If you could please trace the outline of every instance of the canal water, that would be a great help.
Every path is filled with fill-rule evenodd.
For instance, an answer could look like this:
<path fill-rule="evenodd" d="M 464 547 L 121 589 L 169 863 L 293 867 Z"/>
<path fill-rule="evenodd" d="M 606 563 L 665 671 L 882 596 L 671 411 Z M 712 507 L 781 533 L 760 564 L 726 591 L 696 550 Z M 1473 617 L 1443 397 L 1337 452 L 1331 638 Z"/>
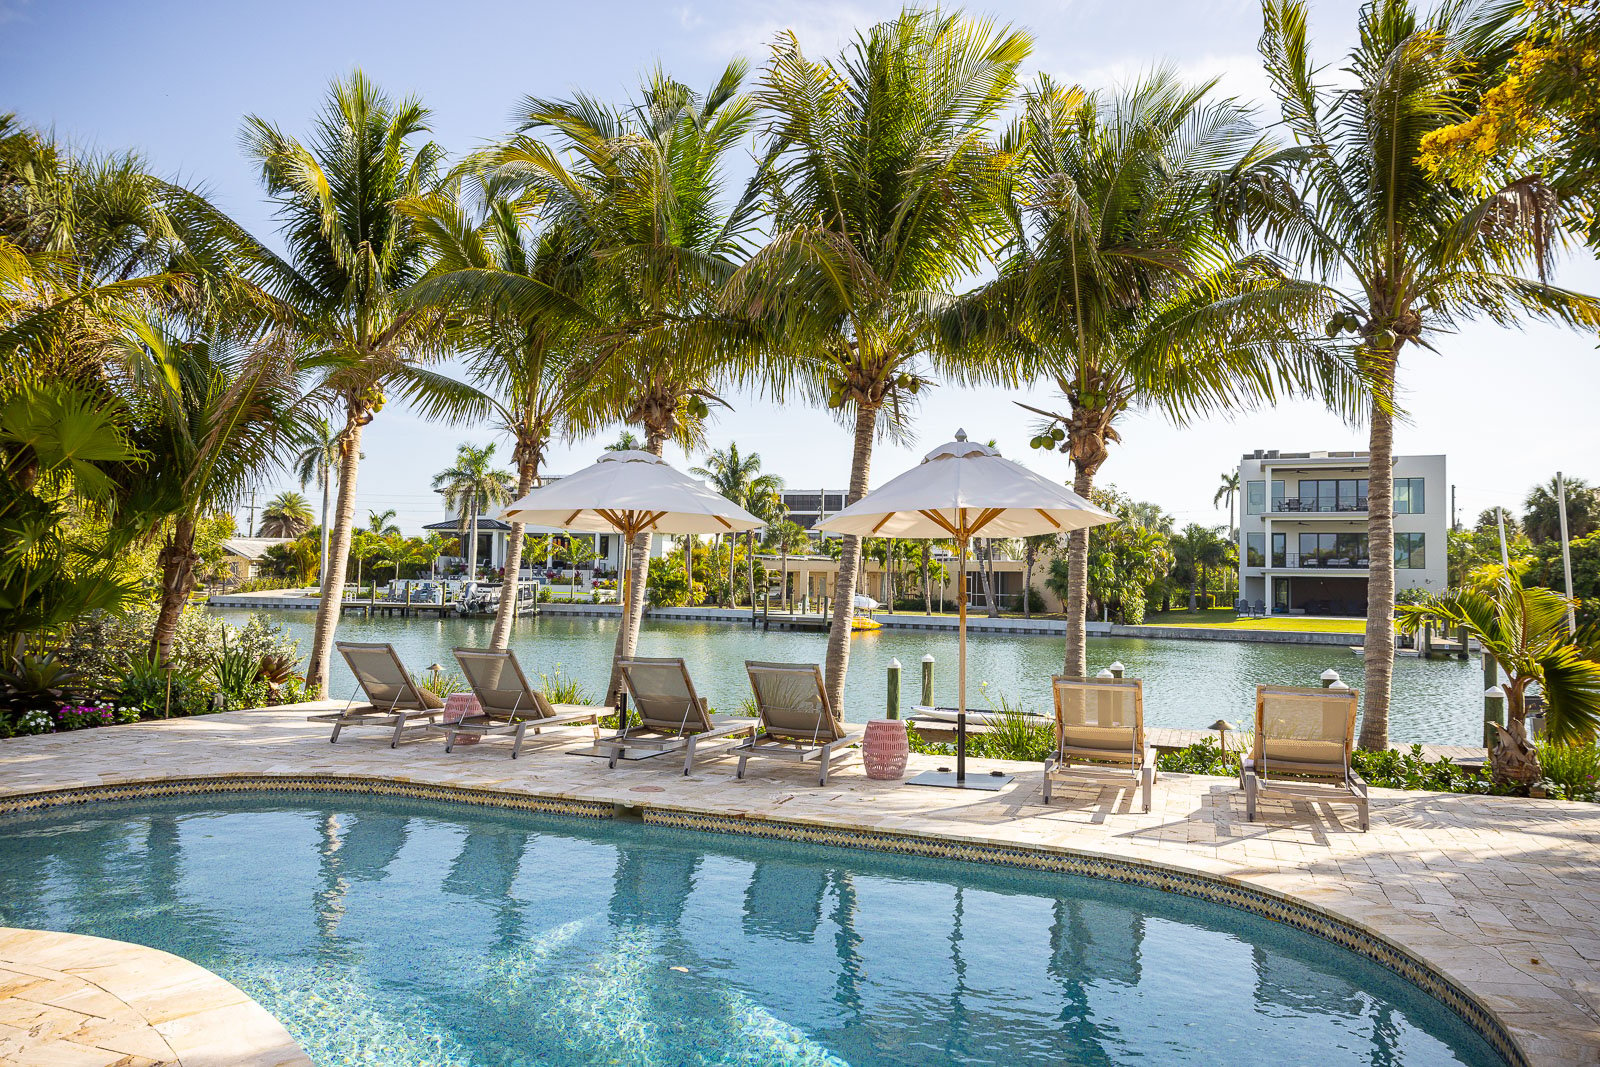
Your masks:
<path fill-rule="evenodd" d="M 1170 639 L 1090 638 L 1088 660 L 1091 673 L 1119 659 L 1130 677 L 1144 680 L 1146 725 L 1200 729 L 1220 718 L 1243 724 L 1252 720 L 1256 684 L 1316 685 L 1324 669 L 1335 668 L 1350 685 L 1361 686 L 1361 660 L 1342 646 L 1309 646 Z M 647 621 L 640 636 L 639 655 L 685 657 L 699 693 L 720 713 L 737 713 L 750 691 L 744 661 L 821 662 L 826 654 L 826 634 L 805 632 L 761 632 L 731 623 Z M 1478 661 L 1400 659 L 1395 662 L 1390 736 L 1402 742 L 1481 744 L 1481 669 Z M 883 630 L 853 636 L 844 718 L 855 723 L 881 716 L 885 705 L 887 665 L 897 657 L 903 666 L 903 705 L 909 708 L 920 696 L 920 663 L 925 653 L 935 656 L 935 699 L 944 705 L 956 702 L 957 639 L 954 632 Z M 968 706 L 996 707 L 1002 696 L 1029 711 L 1050 712 L 1049 678 L 1062 670 L 1063 640 L 1060 636 L 975 634 L 969 636 Z M 531 679 L 557 671 L 578 680 L 597 698 L 606 684 L 617 621 L 596 617 L 540 616 L 518 620 L 510 644 Z M 436 662 L 453 666 L 451 648 L 487 646 L 492 619 L 361 617 L 343 617 L 338 633 L 343 640 L 391 642 L 413 672 Z M 302 656 L 309 652 L 314 614 L 303 611 L 261 612 L 299 641 Z M 344 663 L 336 658 L 330 695 L 345 700 L 355 684 Z M 251 611 L 213 609 L 232 624 L 244 624 Z"/>

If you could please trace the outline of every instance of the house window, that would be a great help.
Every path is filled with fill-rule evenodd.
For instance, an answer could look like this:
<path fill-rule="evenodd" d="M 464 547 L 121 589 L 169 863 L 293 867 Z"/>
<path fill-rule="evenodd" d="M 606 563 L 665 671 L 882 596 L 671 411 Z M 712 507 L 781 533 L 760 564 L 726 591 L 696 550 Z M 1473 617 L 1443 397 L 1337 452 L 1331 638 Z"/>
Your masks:
<path fill-rule="evenodd" d="M 1286 533 L 1276 532 L 1272 536 L 1271 550 L 1272 566 L 1281 568 L 1286 566 Z"/>
<path fill-rule="evenodd" d="M 1250 567 L 1260 567 L 1265 565 L 1264 555 L 1265 539 L 1264 533 L 1247 533 L 1246 538 L 1246 565 Z"/>
<path fill-rule="evenodd" d="M 1328 512 L 1365 510 L 1367 499 L 1367 479 L 1301 479 L 1298 484 L 1298 509 L 1304 511 Z"/>
<path fill-rule="evenodd" d="M 1276 479 L 1271 482 L 1271 500 L 1273 512 L 1280 512 L 1284 510 L 1285 486 L 1285 481 Z"/>
<path fill-rule="evenodd" d="M 1246 514 L 1261 514 L 1265 510 L 1266 502 L 1266 489 L 1265 482 L 1261 480 L 1246 481 Z"/>
<path fill-rule="evenodd" d="M 1397 569 L 1424 569 L 1426 565 L 1425 560 L 1425 533 L 1415 532 L 1413 533 L 1395 533 L 1395 565 Z"/>
<path fill-rule="evenodd" d="M 1425 498 L 1424 487 L 1425 479 L 1418 477 L 1398 478 L 1394 480 L 1394 514 L 1425 514 Z"/>

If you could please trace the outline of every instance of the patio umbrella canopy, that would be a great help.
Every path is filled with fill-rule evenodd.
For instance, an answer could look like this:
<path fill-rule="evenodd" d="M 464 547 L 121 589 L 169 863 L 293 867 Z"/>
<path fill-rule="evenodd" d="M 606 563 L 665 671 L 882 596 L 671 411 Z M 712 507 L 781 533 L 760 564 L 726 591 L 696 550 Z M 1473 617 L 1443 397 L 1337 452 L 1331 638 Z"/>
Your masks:
<path fill-rule="evenodd" d="M 747 531 L 765 526 L 764 522 L 654 454 L 639 449 L 606 452 L 591 466 L 535 489 L 507 506 L 499 516 L 508 521 L 588 533 L 618 531 L 631 552 L 634 539 L 641 533 L 682 534 L 715 534 Z M 625 627 L 635 625 L 630 588 L 631 558 L 624 563 L 622 594 Z"/>
<path fill-rule="evenodd" d="M 921 539 L 954 538 L 958 544 L 958 644 L 957 771 L 953 778 L 934 771 L 911 779 L 912 783 L 974 788 L 997 788 L 1010 779 L 1003 777 L 967 782 L 965 771 L 966 691 L 966 548 L 972 536 L 1015 537 L 1068 532 L 1116 521 L 1116 517 L 1091 504 L 1062 484 L 1055 483 L 1002 456 L 995 449 L 969 441 L 959 429 L 954 440 L 929 452 L 918 466 L 904 473 L 818 525 L 820 530 L 843 534 Z"/>

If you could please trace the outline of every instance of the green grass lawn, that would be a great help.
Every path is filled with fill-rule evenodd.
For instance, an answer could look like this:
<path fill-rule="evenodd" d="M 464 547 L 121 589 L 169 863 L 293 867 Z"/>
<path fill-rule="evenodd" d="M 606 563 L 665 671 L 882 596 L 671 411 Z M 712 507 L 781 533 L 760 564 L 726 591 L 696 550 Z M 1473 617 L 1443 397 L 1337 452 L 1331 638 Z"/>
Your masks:
<path fill-rule="evenodd" d="M 1365 620 L 1357 618 L 1313 618 L 1299 616 L 1240 617 L 1230 607 L 1206 610 L 1153 613 L 1146 617 L 1143 625 L 1158 626 L 1176 626 L 1256 630 L 1315 632 L 1362 634 L 1365 628 Z"/>

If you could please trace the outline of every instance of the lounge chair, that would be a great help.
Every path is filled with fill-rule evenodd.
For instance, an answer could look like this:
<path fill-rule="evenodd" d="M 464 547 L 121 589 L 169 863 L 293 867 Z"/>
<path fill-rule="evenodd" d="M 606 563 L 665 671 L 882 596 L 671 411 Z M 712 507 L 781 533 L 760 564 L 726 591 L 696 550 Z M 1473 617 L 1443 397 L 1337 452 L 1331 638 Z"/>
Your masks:
<path fill-rule="evenodd" d="M 682 658 L 619 660 L 623 682 L 637 709 L 640 725 L 628 726 L 626 715 L 617 734 L 598 740 L 597 748 L 610 751 L 609 766 L 613 768 L 627 750 L 686 751 L 684 775 L 690 774 L 698 747 L 711 741 L 735 742 L 753 734 L 760 721 L 754 718 L 709 716 L 705 701 L 697 696 Z"/>
<path fill-rule="evenodd" d="M 1079 777 L 1113 776 L 1140 782 L 1144 812 L 1150 811 L 1156 769 L 1154 750 L 1146 747 L 1142 719 L 1142 683 L 1135 679 L 1057 677 L 1052 680 L 1056 720 L 1056 754 L 1045 763 L 1043 798 L 1047 805 L 1051 800 L 1053 782 L 1070 782 Z"/>
<path fill-rule="evenodd" d="M 446 722 L 437 727 L 446 734 L 445 752 L 451 752 L 458 732 L 481 737 L 496 734 L 513 734 L 511 758 L 517 758 L 527 730 L 537 734 L 545 727 L 588 724 L 598 737 L 598 717 L 610 709 L 584 705 L 552 704 L 542 691 L 531 686 L 514 654 L 507 650 L 456 648 L 453 652 L 480 706 L 481 715 L 454 722 Z"/>
<path fill-rule="evenodd" d="M 1355 803 L 1358 808 L 1360 827 L 1365 832 L 1369 827 L 1367 785 L 1350 764 L 1359 697 L 1356 690 L 1288 687 L 1260 685 L 1257 690 L 1254 743 L 1251 756 L 1241 762 L 1241 787 L 1245 790 L 1247 819 L 1254 822 L 1258 797 L 1278 795 L 1300 799 Z"/>
<path fill-rule="evenodd" d="M 380 725 L 393 729 L 390 747 L 397 747 L 407 729 L 426 729 L 442 714 L 443 702 L 439 697 L 415 684 L 391 644 L 337 642 L 336 647 L 346 661 L 368 701 L 366 705 L 353 705 L 354 695 L 342 711 L 308 716 L 308 721 L 334 723 L 329 743 L 336 743 L 343 729 L 355 726 Z"/>
<path fill-rule="evenodd" d="M 822 672 L 816 664 L 745 662 L 761 722 L 757 732 L 734 749 L 740 757 L 736 777 L 743 779 L 747 760 L 764 757 L 804 762 L 814 759 L 820 763 L 820 785 L 826 785 L 832 760 L 848 755 L 848 746 L 860 739 L 860 731 L 849 731 L 833 712 L 826 693 Z"/>

